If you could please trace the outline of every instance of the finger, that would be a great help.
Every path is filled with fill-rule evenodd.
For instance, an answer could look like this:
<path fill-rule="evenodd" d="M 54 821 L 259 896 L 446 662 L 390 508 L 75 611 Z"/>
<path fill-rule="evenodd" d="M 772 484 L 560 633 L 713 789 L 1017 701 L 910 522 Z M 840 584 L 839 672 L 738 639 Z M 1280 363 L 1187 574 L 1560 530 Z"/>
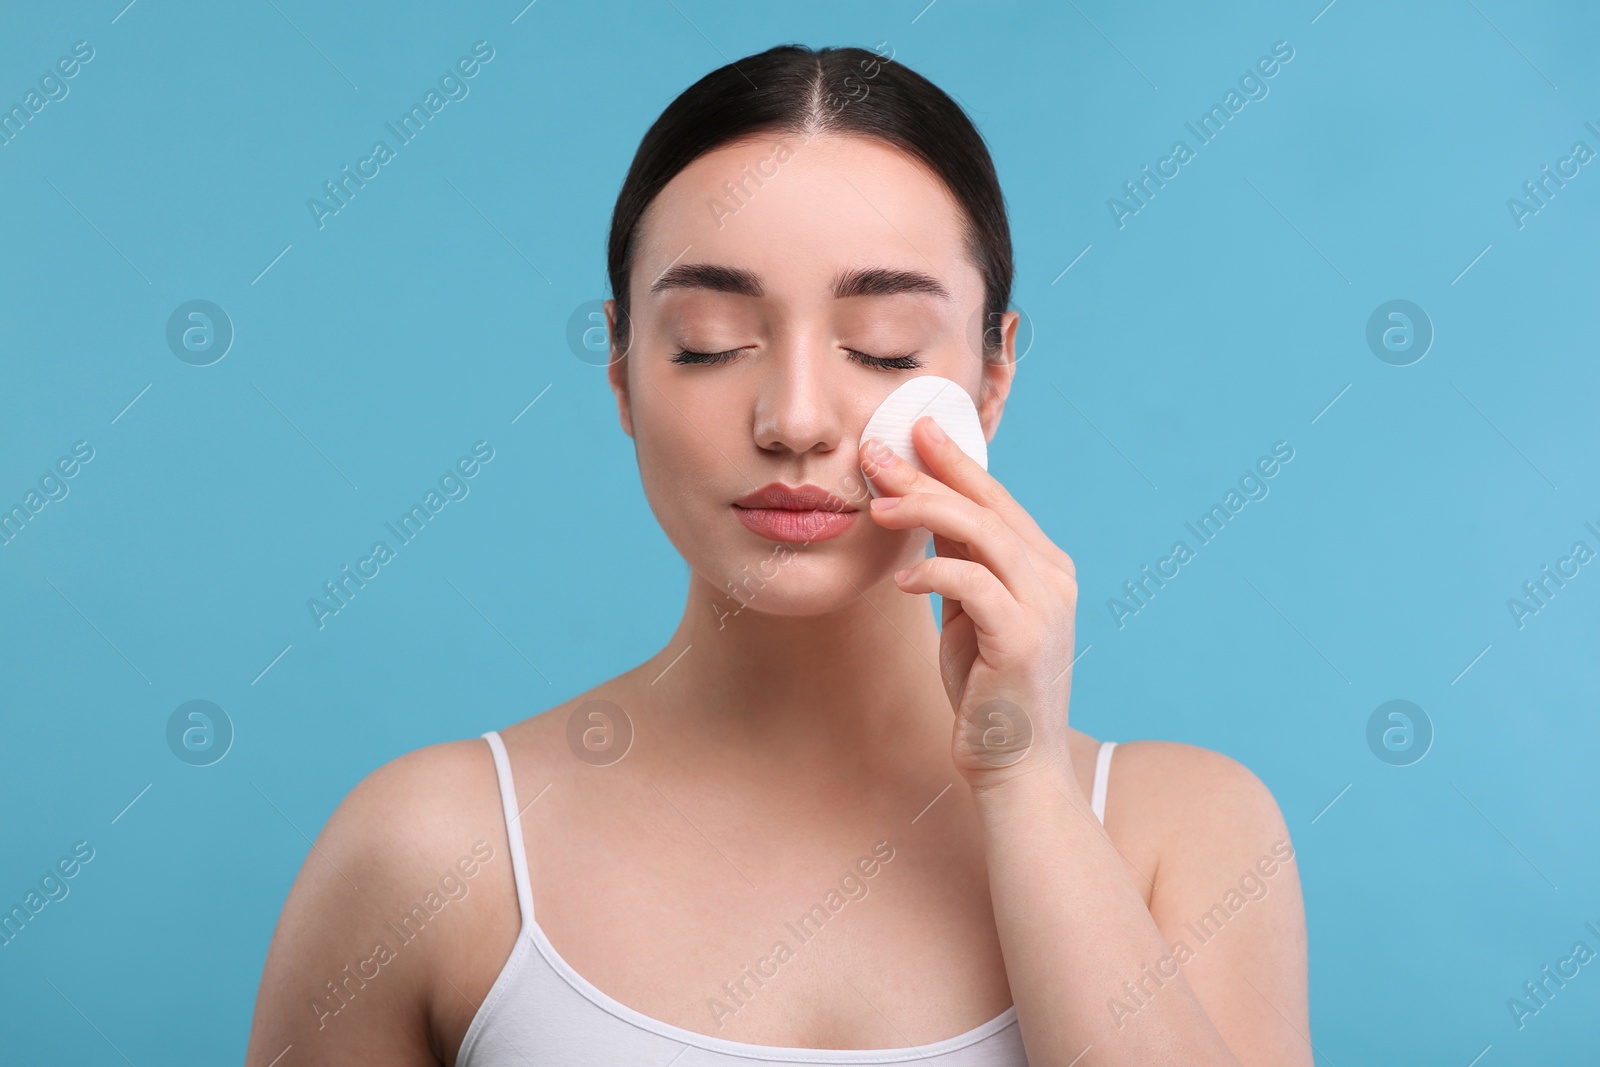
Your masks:
<path fill-rule="evenodd" d="M 996 478 L 948 437 L 931 416 L 922 416 L 913 425 L 913 442 L 935 476 L 932 480 L 969 498 L 995 513 L 1031 547 L 1048 555 L 1064 554 Z"/>
<path fill-rule="evenodd" d="M 876 498 L 869 506 L 874 521 L 889 529 L 908 529 L 920 526 L 963 546 L 967 557 L 982 564 L 995 574 L 1013 597 L 1030 605 L 1042 599 L 1042 587 L 1026 546 L 1018 535 L 994 513 L 965 497 L 952 493 L 913 492 L 905 496 Z"/>
<path fill-rule="evenodd" d="M 938 492 L 955 495 L 956 491 L 918 468 L 879 439 L 870 437 L 862 442 L 858 456 L 863 471 L 882 492 L 889 495 L 901 495 L 915 491 Z"/>
<path fill-rule="evenodd" d="M 937 556 L 923 560 L 896 582 L 907 593 L 939 593 L 947 602 L 958 601 L 963 612 L 971 618 L 976 631 L 982 636 L 981 650 L 1000 661 L 994 664 L 999 667 L 1006 659 L 1027 663 L 1035 649 L 1033 632 L 1028 625 L 1024 609 L 1009 593 L 992 571 L 977 562 Z"/>

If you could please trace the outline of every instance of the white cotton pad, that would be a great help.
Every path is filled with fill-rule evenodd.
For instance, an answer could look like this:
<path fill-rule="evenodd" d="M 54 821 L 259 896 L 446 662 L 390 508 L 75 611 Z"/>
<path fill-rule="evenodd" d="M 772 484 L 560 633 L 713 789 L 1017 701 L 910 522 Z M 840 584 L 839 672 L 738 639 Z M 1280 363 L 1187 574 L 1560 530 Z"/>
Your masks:
<path fill-rule="evenodd" d="M 972 399 L 961 385 L 949 379 L 934 375 L 923 375 L 906 380 L 882 402 L 870 418 L 860 440 L 876 437 L 905 461 L 926 474 L 932 474 L 912 442 L 912 425 L 924 415 L 931 416 L 944 432 L 970 457 L 987 471 L 987 448 L 978 412 Z M 872 479 L 863 477 L 873 498 L 882 495 Z"/>

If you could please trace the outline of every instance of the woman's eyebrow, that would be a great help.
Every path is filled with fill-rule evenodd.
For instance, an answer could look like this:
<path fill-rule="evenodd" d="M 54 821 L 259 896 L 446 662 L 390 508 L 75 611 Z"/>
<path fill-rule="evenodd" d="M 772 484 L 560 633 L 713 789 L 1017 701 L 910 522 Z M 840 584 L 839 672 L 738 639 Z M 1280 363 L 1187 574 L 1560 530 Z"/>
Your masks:
<path fill-rule="evenodd" d="M 841 273 L 834 278 L 831 291 L 836 298 L 922 293 L 948 301 L 951 296 L 946 286 L 933 276 L 919 271 L 887 268 L 860 268 Z M 711 264 L 676 264 L 662 273 L 651 286 L 650 292 L 654 293 L 677 288 L 710 290 L 760 298 L 764 293 L 759 277 L 750 270 Z"/>
<path fill-rule="evenodd" d="M 846 272 L 834 278 L 833 291 L 834 297 L 876 296 L 906 293 L 924 293 L 947 301 L 952 298 L 946 287 L 936 278 L 920 271 L 882 268 L 865 268 Z"/>

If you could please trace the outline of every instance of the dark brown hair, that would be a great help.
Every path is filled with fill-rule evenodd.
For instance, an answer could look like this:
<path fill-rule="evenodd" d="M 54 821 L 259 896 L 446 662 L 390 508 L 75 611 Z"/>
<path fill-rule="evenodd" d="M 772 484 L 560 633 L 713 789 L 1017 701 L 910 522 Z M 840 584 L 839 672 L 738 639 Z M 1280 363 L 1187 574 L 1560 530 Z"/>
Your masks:
<path fill-rule="evenodd" d="M 987 359 L 1000 341 L 999 322 L 1009 303 L 1013 276 L 1012 246 L 1003 196 L 986 143 L 962 108 L 932 82 L 889 57 L 857 47 L 826 47 L 819 50 L 788 43 L 719 67 L 690 86 L 669 104 L 643 137 L 618 195 L 609 234 L 607 256 L 610 286 L 618 307 L 615 350 L 625 353 L 630 342 L 628 326 L 629 282 L 636 231 L 651 202 L 669 181 L 703 153 L 778 130 L 811 136 L 831 132 L 876 138 L 913 156 L 939 176 L 964 210 L 966 247 L 985 281 L 983 354 Z"/>

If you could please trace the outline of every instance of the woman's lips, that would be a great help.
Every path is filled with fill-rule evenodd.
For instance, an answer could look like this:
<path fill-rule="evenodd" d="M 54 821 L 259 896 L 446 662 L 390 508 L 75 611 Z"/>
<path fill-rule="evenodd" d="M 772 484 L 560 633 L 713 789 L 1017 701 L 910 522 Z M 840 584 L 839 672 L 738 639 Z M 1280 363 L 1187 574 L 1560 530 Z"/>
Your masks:
<path fill-rule="evenodd" d="M 829 539 L 845 532 L 856 521 L 859 511 L 799 510 L 772 508 L 748 508 L 732 505 L 742 524 L 759 535 L 770 540 L 794 543 L 807 543 Z"/>

